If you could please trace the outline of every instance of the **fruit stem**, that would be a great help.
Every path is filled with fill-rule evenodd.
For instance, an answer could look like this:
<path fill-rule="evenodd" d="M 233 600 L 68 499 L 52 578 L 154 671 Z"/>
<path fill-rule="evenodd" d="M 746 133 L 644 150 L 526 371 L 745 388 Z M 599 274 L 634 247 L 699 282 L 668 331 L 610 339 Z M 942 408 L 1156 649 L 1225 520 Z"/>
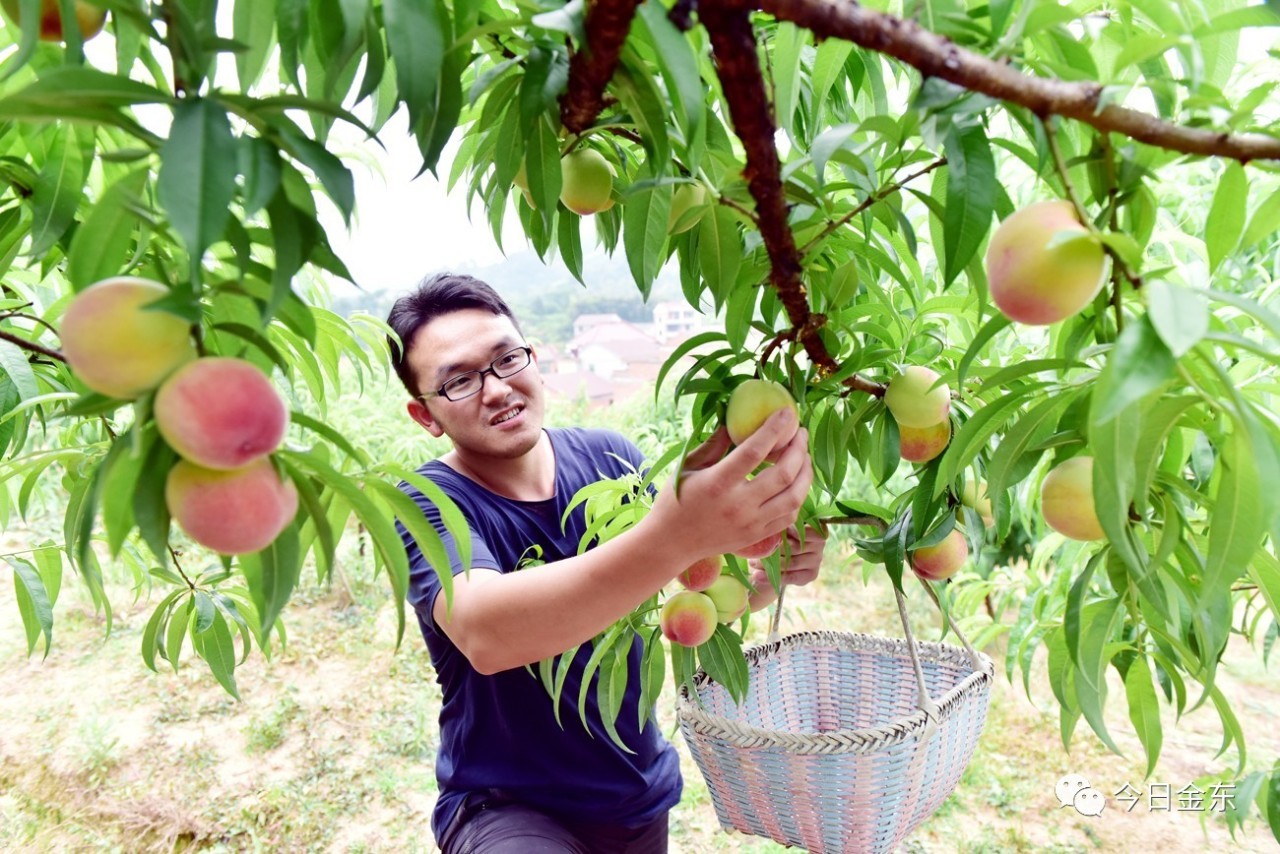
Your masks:
<path fill-rule="evenodd" d="M 197 587 L 184 572 L 179 561 L 179 555 L 172 545 L 168 545 L 168 549 L 170 556 L 173 561 L 174 567 L 183 580 L 192 591 L 196 591 Z"/>

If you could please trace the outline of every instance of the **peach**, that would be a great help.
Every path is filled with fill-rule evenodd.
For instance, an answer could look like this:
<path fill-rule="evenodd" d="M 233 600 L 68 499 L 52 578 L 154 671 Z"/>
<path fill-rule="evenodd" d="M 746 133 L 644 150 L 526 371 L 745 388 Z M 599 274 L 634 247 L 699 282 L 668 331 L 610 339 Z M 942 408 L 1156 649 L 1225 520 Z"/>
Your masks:
<path fill-rule="evenodd" d="M 243 468 L 226 471 L 206 469 L 184 460 L 177 462 L 166 479 L 165 498 L 170 514 L 191 539 L 219 553 L 233 555 L 257 551 L 269 546 L 296 515 L 299 495 L 292 481 L 281 480 L 269 458 L 262 458 Z"/>
<path fill-rule="evenodd" d="M 739 618 L 747 611 L 749 596 L 751 591 L 736 578 L 728 574 L 719 576 L 711 586 L 704 591 L 705 595 L 711 599 L 715 606 L 719 623 L 730 624 Z"/>
<path fill-rule="evenodd" d="M 62 351 L 75 375 L 93 391 L 118 399 L 133 399 L 152 389 L 176 369 L 196 356 L 188 322 L 168 311 L 144 307 L 169 295 L 169 288 L 157 282 L 132 277 L 116 277 L 95 283 L 79 293 L 70 301 L 62 318 L 60 332 Z"/>
<path fill-rule="evenodd" d="M 699 559 L 679 574 L 678 581 L 688 590 L 699 592 L 704 591 L 711 586 L 720 576 L 723 569 L 723 556 L 715 555 Z"/>
<path fill-rule="evenodd" d="M 909 366 L 903 371 L 894 375 L 889 381 L 883 400 L 900 427 L 930 428 L 947 419 L 950 407 L 950 389 L 945 383 L 934 385 L 940 378 L 939 374 L 929 368 L 920 366 Z"/>
<path fill-rule="evenodd" d="M 925 463 L 937 457 L 947 446 L 951 437 L 951 426 L 949 420 L 945 420 L 933 426 L 922 428 L 899 426 L 900 448 L 901 458 L 909 462 L 918 463 Z"/>
<path fill-rule="evenodd" d="M 731 440 L 736 444 L 740 444 L 753 433 L 775 412 L 788 407 L 799 416 L 795 400 L 784 386 L 774 381 L 755 379 L 748 379 L 736 386 L 731 393 L 728 401 L 725 422 Z"/>
<path fill-rule="evenodd" d="M 683 590 L 667 598 L 660 612 L 660 627 L 665 637 L 672 642 L 687 647 L 696 647 L 707 641 L 714 634 L 717 623 L 718 612 L 712 599 L 702 592 Z"/>
<path fill-rule="evenodd" d="M 962 504 L 976 510 L 979 515 L 988 526 L 993 522 L 993 509 L 991 500 L 987 493 L 987 486 L 985 480 L 966 479 L 960 498 Z"/>
<path fill-rule="evenodd" d="M 917 575 L 926 580 L 944 580 L 950 578 L 963 566 L 969 555 L 968 543 L 960 529 L 954 529 L 941 542 L 935 545 L 918 548 L 910 553 L 910 565 Z"/>
<path fill-rule="evenodd" d="M 1077 313 L 1095 297 L 1103 285 L 1107 273 L 1105 252 L 1097 240 L 1087 239 L 1088 229 L 1080 222 L 1072 203 L 1060 200 L 1036 203 L 1017 211 L 1002 222 L 991 239 L 986 256 L 986 264 L 991 298 L 999 310 L 1012 320 L 1031 325 L 1053 324 Z M 1084 239 L 1060 239 L 1064 232 Z"/>
<path fill-rule="evenodd" d="M 102 7 L 78 0 L 74 5 L 74 12 L 82 40 L 87 41 L 100 33 L 104 26 L 107 12 Z M 64 34 L 59 0 L 42 0 L 40 11 L 40 23 L 39 36 L 41 40 L 58 42 L 63 40 Z M 20 0 L 2 0 L 1 4 L 9 18 L 22 27 Z"/>
<path fill-rule="evenodd" d="M 1054 530 L 1073 540 L 1087 541 L 1104 539 L 1105 535 L 1097 516 L 1092 487 L 1094 459 L 1090 456 L 1077 456 L 1060 463 L 1047 474 L 1041 486 L 1041 510 L 1047 524 Z"/>
<path fill-rule="evenodd" d="M 733 554 L 740 557 L 751 559 L 757 559 L 765 557 L 775 552 L 781 544 L 783 533 L 778 533 L 766 537 L 754 543 L 734 551 Z"/>
<path fill-rule="evenodd" d="M 206 468 L 223 470 L 239 468 L 276 450 L 283 439 L 289 418 L 286 406 L 270 380 L 259 368 L 244 360 L 224 357 L 206 357 L 187 363 L 163 383 L 156 395 L 154 409 L 157 427 L 168 444 L 184 458 Z"/>
<path fill-rule="evenodd" d="M 613 167 L 605 157 L 593 149 L 579 148 L 561 158 L 562 185 L 560 200 L 570 210 L 580 215 L 591 215 L 607 209 L 612 206 L 611 194 L 612 190 Z"/>
<path fill-rule="evenodd" d="M 707 191 L 700 182 L 690 184 L 682 184 L 674 191 L 668 221 L 668 233 L 672 235 L 683 233 L 698 223 L 701 215 L 696 216 L 692 215 L 685 219 L 685 213 L 695 208 L 702 208 L 708 203 Z"/>

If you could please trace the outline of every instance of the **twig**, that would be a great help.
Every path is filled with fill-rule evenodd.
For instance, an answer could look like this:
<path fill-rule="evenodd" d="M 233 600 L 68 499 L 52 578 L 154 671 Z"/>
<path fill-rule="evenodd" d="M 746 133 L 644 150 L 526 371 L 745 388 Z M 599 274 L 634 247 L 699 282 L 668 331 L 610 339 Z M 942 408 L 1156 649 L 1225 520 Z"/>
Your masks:
<path fill-rule="evenodd" d="M 924 76 L 941 78 L 962 88 L 1025 107 L 1038 116 L 1059 115 L 1080 121 L 1104 132 L 1113 131 L 1153 146 L 1184 153 L 1229 158 L 1243 162 L 1280 159 L 1280 138 L 1258 134 L 1237 134 L 1180 126 L 1143 112 L 1115 105 L 1102 106 L 1104 87 L 1096 82 L 1073 82 L 1034 76 L 956 45 L 948 39 L 923 29 L 917 23 L 865 8 L 857 3 L 822 0 L 763 0 L 759 7 L 779 19 L 790 21 L 813 31 L 819 37 L 845 39 L 864 48 L 889 55 L 918 69 Z"/>
<path fill-rule="evenodd" d="M 2 330 L 0 330 L 0 339 L 7 341 L 14 344 L 20 348 L 32 352 L 66 363 L 68 359 L 59 351 L 55 350 L 25 339 Z"/>
<path fill-rule="evenodd" d="M 822 524 L 827 525 L 847 524 L 866 525 L 876 527 L 883 531 L 887 529 L 888 526 L 886 522 L 878 517 L 869 515 L 854 515 L 856 516 L 836 517 L 824 517 L 819 520 Z"/>
<path fill-rule="evenodd" d="M 877 191 L 840 218 L 828 224 L 823 230 L 800 249 L 801 256 L 806 256 L 821 242 L 847 224 L 854 218 L 878 202 L 902 189 L 905 185 L 914 179 L 933 171 L 947 163 L 946 157 L 940 157 L 922 169 L 904 178 Z"/>
<path fill-rule="evenodd" d="M 717 198 L 718 203 L 736 211 L 745 217 L 759 228 L 759 222 L 757 216 L 751 210 L 740 203 L 724 195 L 719 195 Z"/>

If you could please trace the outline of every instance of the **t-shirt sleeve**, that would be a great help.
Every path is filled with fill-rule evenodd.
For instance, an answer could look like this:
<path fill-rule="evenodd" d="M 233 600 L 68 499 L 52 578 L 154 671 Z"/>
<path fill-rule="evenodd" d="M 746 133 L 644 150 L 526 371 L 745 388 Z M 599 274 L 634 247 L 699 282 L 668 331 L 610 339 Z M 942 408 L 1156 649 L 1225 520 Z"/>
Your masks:
<path fill-rule="evenodd" d="M 423 553 L 415 540 L 401 522 L 397 520 L 396 527 L 405 549 L 409 565 L 408 600 L 426 626 L 435 628 L 433 613 L 435 599 L 442 587 L 437 569 Z M 440 536 L 448 556 L 448 568 L 439 568 L 455 576 L 468 568 L 461 563 L 455 539 L 445 526 L 439 509 L 431 500 L 416 492 L 412 496 L 424 517 Z M 467 523 L 471 546 L 471 569 L 501 569 L 488 544 L 478 533 L 469 517 Z"/>

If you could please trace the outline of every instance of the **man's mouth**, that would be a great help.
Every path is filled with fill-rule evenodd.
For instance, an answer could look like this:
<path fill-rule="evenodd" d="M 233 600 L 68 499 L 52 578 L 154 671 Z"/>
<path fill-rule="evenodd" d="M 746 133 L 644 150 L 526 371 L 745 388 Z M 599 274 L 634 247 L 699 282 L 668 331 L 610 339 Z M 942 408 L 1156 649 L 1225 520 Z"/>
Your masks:
<path fill-rule="evenodd" d="M 490 421 L 491 426 L 495 426 L 504 422 L 510 420 L 520 414 L 525 408 L 521 405 L 517 405 L 500 413 Z"/>

